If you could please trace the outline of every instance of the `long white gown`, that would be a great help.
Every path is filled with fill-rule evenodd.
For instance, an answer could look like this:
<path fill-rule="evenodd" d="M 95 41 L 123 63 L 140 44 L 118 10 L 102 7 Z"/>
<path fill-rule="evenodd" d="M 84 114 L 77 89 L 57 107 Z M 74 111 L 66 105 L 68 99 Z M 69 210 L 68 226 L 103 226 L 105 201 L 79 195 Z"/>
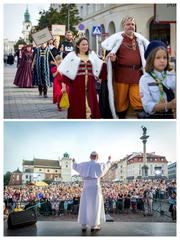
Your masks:
<path fill-rule="evenodd" d="M 83 189 L 80 200 L 80 204 L 78 216 L 78 222 L 82 225 L 87 225 L 90 227 L 98 225 L 106 221 L 104 208 L 104 204 L 102 192 L 100 184 L 100 178 L 107 172 L 111 165 L 111 161 L 109 160 L 106 164 L 102 163 L 98 163 L 94 160 L 91 160 L 91 161 L 80 163 L 79 164 L 75 163 L 73 165 L 73 169 L 77 171 L 83 179 L 84 184 L 83 185 Z"/>

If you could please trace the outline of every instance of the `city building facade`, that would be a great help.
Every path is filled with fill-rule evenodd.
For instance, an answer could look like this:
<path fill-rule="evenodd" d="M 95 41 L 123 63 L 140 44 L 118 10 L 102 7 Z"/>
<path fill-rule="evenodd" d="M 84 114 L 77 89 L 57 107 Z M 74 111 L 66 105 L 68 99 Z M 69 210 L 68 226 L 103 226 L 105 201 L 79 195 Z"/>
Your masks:
<path fill-rule="evenodd" d="M 168 167 L 168 178 L 174 180 L 176 179 L 176 162 L 169 164 Z"/>
<path fill-rule="evenodd" d="M 99 43 L 107 37 L 114 33 L 122 31 L 121 21 L 123 17 L 131 15 L 135 18 L 137 28 L 136 31 L 140 33 L 148 39 L 151 40 L 157 39 L 169 43 L 171 47 L 171 55 L 174 56 L 176 51 L 176 24 L 169 21 L 164 21 L 163 23 L 159 22 L 154 22 L 155 4 L 77 4 L 79 11 L 79 15 L 84 20 L 80 23 L 85 25 L 85 36 L 89 39 L 90 43 L 90 47 L 94 50 L 96 49 L 96 37 L 92 33 L 93 26 L 101 26 L 102 30 L 102 34 L 99 38 Z M 168 7 L 170 10 L 176 8 L 175 4 L 171 4 L 173 5 Z"/>
<path fill-rule="evenodd" d="M 106 181 L 115 181 L 124 182 L 131 181 L 135 179 L 143 179 L 142 167 L 143 165 L 143 153 L 135 153 L 135 152 L 129 155 L 128 155 L 124 158 L 114 163 L 108 172 L 104 177 L 103 180 Z M 157 179 L 164 178 L 164 179 L 168 178 L 168 166 L 167 168 L 168 161 L 167 161 L 165 156 L 158 155 L 154 153 L 147 153 L 147 164 L 148 168 L 147 179 Z"/>
<path fill-rule="evenodd" d="M 99 53 L 103 51 L 100 47 L 100 43 L 106 38 L 114 33 L 122 31 L 121 21 L 123 17 L 129 15 L 135 18 L 136 24 L 136 31 L 140 33 L 144 36 L 151 41 L 152 40 L 159 40 L 164 41 L 167 45 L 171 56 L 173 59 L 176 55 L 176 4 L 107 4 L 109 3 L 101 4 L 86 4 L 76 4 L 79 12 L 79 16 L 83 19 L 80 26 L 84 25 L 84 34 L 89 40 L 91 50 L 96 50 L 97 46 L 97 40 L 96 35 L 91 34 L 93 33 L 94 26 L 100 26 L 102 34 L 98 36 Z M 51 4 L 50 7 L 59 11 L 60 11 L 62 4 Z M 157 12 L 156 8 L 157 9 L 161 9 L 161 12 Z M 79 32 L 82 34 L 82 31 Z M 160 18 L 163 17 L 163 19 Z"/>
<path fill-rule="evenodd" d="M 16 170 L 11 173 L 9 184 L 10 185 L 21 185 L 22 184 L 22 180 L 23 174 L 19 169 Z"/>
<path fill-rule="evenodd" d="M 15 53 L 14 48 L 14 46 L 16 42 L 15 41 L 11 41 L 6 38 L 5 40 L 4 38 L 4 55 L 6 55 L 6 56 L 10 54 L 14 54 Z"/>
<path fill-rule="evenodd" d="M 23 170 L 22 172 L 18 169 L 11 174 L 10 185 L 18 185 L 22 183 L 39 182 L 45 180 L 50 180 L 56 183 L 61 182 L 78 182 L 83 180 L 79 175 L 73 175 L 72 165 L 72 161 L 73 162 L 68 153 L 64 153 L 62 158 L 59 158 L 59 160 L 55 160 L 39 159 L 35 158 L 31 161 L 27 160 L 23 160 Z M 126 182 L 138 179 L 143 179 L 142 167 L 143 165 L 143 153 L 138 153 L 134 152 L 121 159 L 113 163 L 111 167 L 107 173 L 102 177 L 102 181 L 117 182 Z M 146 153 L 148 170 L 146 178 L 149 179 L 176 179 L 176 163 L 170 164 L 168 167 L 168 162 L 165 156 L 158 155 L 154 153 Z"/>
<path fill-rule="evenodd" d="M 156 155 L 155 153 L 147 153 L 146 158 L 147 156 L 147 168 L 148 166 L 147 178 L 168 178 L 167 164 L 168 162 L 165 157 L 165 156 Z M 127 161 L 127 175 L 126 179 L 128 180 L 137 179 L 141 179 L 142 177 L 142 172 L 143 158 L 143 154 L 141 153 L 134 154 L 130 155 L 126 161 Z"/>
<path fill-rule="evenodd" d="M 72 159 L 70 158 L 68 153 L 64 153 L 63 157 L 62 158 L 58 160 L 54 160 L 40 159 L 35 158 L 31 161 L 27 160 L 23 160 L 23 164 L 22 162 L 23 168 L 23 183 L 32 182 L 37 182 L 45 180 L 49 180 L 63 182 L 71 182 L 72 172 Z"/>

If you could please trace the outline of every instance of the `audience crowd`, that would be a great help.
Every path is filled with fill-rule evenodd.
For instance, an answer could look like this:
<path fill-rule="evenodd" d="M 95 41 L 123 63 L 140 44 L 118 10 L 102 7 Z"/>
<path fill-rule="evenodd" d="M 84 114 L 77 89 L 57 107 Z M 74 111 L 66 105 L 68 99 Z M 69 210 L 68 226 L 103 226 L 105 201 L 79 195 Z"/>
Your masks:
<path fill-rule="evenodd" d="M 101 183 L 104 200 L 105 213 L 112 213 L 116 214 L 134 212 L 132 213 L 141 212 L 144 216 L 153 214 L 153 202 L 158 201 L 169 203 L 169 212 L 171 212 L 172 218 L 175 221 L 176 199 L 176 181 L 154 180 L 137 180 L 127 183 L 115 182 L 117 183 L 103 182 Z M 20 211 L 32 208 L 37 210 L 39 214 L 45 215 L 58 215 L 77 214 L 78 210 L 83 183 L 80 182 L 76 183 L 70 183 L 52 184 L 45 187 L 38 187 L 34 185 L 10 186 L 4 187 L 4 216 L 13 211 Z"/>

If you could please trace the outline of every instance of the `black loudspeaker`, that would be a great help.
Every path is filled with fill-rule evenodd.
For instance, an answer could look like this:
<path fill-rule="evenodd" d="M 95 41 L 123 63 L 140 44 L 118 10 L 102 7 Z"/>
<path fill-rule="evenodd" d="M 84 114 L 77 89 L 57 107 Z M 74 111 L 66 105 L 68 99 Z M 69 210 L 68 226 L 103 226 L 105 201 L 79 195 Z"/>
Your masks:
<path fill-rule="evenodd" d="M 108 214 L 104 215 L 106 216 L 106 222 L 114 222 L 114 219 Z"/>
<path fill-rule="evenodd" d="M 37 221 L 37 216 L 34 210 L 30 209 L 32 210 L 28 210 L 17 212 L 13 212 L 9 214 L 7 224 L 8 222 L 8 229 L 19 228 L 17 227 L 22 227 L 35 224 Z"/>

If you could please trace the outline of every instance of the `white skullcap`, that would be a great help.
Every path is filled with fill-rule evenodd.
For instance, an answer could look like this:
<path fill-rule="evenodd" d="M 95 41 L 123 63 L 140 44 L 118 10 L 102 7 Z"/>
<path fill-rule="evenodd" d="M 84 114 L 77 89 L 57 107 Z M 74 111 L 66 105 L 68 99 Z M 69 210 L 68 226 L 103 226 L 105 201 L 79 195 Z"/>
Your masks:
<path fill-rule="evenodd" d="M 93 156 L 97 156 L 98 155 L 96 151 L 94 151 L 90 154 Z"/>

